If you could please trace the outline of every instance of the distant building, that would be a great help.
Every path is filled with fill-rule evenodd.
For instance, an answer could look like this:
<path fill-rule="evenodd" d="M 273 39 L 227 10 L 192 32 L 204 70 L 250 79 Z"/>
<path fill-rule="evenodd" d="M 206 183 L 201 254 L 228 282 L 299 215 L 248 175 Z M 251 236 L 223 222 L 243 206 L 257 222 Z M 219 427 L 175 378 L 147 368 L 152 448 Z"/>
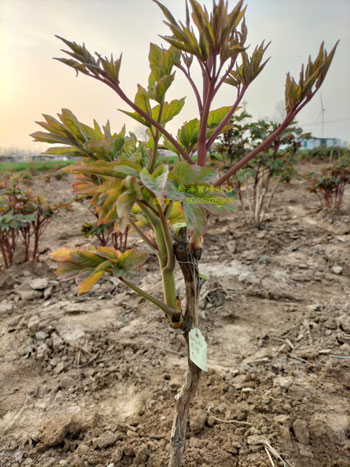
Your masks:
<path fill-rule="evenodd" d="M 306 139 L 301 141 L 302 145 L 300 149 L 304 149 L 307 150 L 322 146 L 329 147 L 337 146 L 341 146 L 341 140 L 336 138 L 323 138 L 311 137 L 310 139 Z"/>
<path fill-rule="evenodd" d="M 45 155 L 41 154 L 39 155 L 33 156 L 32 159 L 34 161 L 51 161 L 49 160 L 56 161 L 67 161 L 73 159 L 74 159 L 74 157 L 63 155 Z"/>
<path fill-rule="evenodd" d="M 0 162 L 14 162 L 16 160 L 16 156 L 12 155 L 0 155 Z"/>

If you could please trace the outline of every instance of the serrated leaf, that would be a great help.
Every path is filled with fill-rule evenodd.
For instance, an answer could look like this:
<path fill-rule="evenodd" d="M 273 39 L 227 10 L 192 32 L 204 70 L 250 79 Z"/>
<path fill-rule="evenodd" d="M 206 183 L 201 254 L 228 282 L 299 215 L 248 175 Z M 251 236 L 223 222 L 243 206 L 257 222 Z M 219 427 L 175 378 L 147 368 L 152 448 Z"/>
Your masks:
<path fill-rule="evenodd" d="M 217 172 L 215 168 L 203 167 L 196 165 L 191 165 L 184 161 L 176 163 L 171 173 L 175 175 L 182 185 L 187 185 L 196 182 L 204 182 L 208 183 L 215 180 L 217 176 Z"/>
<path fill-rule="evenodd" d="M 181 98 L 183 99 L 178 99 L 172 100 L 169 104 L 168 102 L 164 102 L 161 116 L 160 121 L 161 124 L 165 125 L 168 121 L 172 120 L 175 116 L 179 114 L 183 107 L 185 102 L 185 98 Z M 159 115 L 160 105 L 158 105 L 152 109 L 152 115 L 154 119 L 158 121 Z"/>
<path fill-rule="evenodd" d="M 189 151 L 194 149 L 198 142 L 198 138 L 200 123 L 198 119 L 193 119 L 184 124 L 179 130 L 177 136 L 178 140 L 183 147 Z"/>
<path fill-rule="evenodd" d="M 167 165 L 160 165 L 151 175 L 146 168 L 140 171 L 140 178 L 142 182 L 154 195 L 158 197 L 162 197 L 167 182 L 168 174 L 169 170 Z"/>
<path fill-rule="evenodd" d="M 207 128 L 214 128 L 218 126 L 228 113 L 231 109 L 232 106 L 225 106 L 214 110 L 210 111 L 208 117 Z"/>
<path fill-rule="evenodd" d="M 175 76 L 175 73 L 174 73 L 170 75 L 166 75 L 161 78 L 156 82 L 154 84 L 152 91 L 152 97 L 160 104 L 163 100 L 166 92 L 169 88 L 174 80 Z"/>
<path fill-rule="evenodd" d="M 138 91 L 135 97 L 134 103 L 140 108 L 147 114 L 150 116 L 152 115 L 152 112 L 150 104 L 149 97 L 147 90 L 140 85 L 138 83 Z"/>

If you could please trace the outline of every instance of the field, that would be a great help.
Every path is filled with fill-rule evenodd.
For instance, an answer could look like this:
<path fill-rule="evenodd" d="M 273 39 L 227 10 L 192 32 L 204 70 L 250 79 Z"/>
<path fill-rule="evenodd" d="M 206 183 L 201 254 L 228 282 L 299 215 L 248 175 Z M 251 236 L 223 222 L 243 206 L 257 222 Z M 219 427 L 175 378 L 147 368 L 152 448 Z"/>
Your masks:
<path fill-rule="evenodd" d="M 74 163 L 74 161 L 19 161 L 17 162 L 0 162 L 0 175 L 9 175 L 15 173 L 21 173 L 28 176 L 29 175 L 31 176 L 38 173 L 45 172 L 54 172 L 70 164 Z"/>
<path fill-rule="evenodd" d="M 303 179 L 280 185 L 274 204 L 275 209 L 260 230 L 244 225 L 237 215 L 227 218 L 212 218 L 199 270 L 209 277 L 203 288 L 200 306 L 200 326 L 208 344 L 208 373 L 204 374 L 191 409 L 185 463 L 189 467 L 278 467 L 350 467 L 350 193 L 346 191 L 342 210 L 332 214 L 320 210 L 316 197 L 306 191 Z M 159 311 L 114 279 L 107 279 L 98 284 L 87 294 L 77 295 L 77 286 L 71 282 L 59 282 L 54 272 L 56 266 L 49 256 L 49 252 L 65 245 L 80 246 L 87 242 L 80 234 L 80 225 L 90 220 L 90 214 L 79 203 L 73 203 L 73 212 L 59 215 L 46 231 L 41 246 L 41 263 L 23 263 L 20 249 L 14 266 L 0 274 L 0 466 L 52 467 L 61 466 L 136 466 L 161 467 L 167 465 L 169 439 L 175 397 L 184 377 L 185 357 L 182 337 L 168 325 Z M 53 201 L 70 199 L 71 176 L 47 183 L 40 174 L 31 179 L 32 188 Z M 141 287 L 160 298 L 160 285 L 155 256 L 141 279 Z M 303 172 L 310 170 L 310 162 L 300 167 Z M 131 245 L 139 241 L 132 236 Z"/>

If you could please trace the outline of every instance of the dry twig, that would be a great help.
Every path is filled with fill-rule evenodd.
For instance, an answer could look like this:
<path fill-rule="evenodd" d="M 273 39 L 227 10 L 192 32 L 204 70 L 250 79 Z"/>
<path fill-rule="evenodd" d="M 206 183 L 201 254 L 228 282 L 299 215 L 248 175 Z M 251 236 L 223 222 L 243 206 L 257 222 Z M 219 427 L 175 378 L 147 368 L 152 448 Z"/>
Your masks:
<path fill-rule="evenodd" d="M 211 414 L 211 415 L 214 419 L 215 420 L 221 423 L 234 423 L 241 424 L 245 426 L 251 426 L 253 425 L 248 422 L 246 422 L 234 419 L 227 420 L 223 420 Z M 209 414 L 211 411 L 211 407 L 209 406 L 207 411 L 208 411 Z"/>

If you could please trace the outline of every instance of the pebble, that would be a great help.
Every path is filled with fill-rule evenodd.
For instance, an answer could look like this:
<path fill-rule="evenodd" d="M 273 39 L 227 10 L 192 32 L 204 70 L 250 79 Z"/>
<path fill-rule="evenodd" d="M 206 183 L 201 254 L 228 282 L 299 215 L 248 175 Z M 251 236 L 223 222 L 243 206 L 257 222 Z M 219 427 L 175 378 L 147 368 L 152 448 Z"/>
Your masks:
<path fill-rule="evenodd" d="M 228 407 L 226 403 L 223 403 L 219 404 L 219 405 L 217 409 L 220 414 L 224 414 L 228 409 Z"/>
<path fill-rule="evenodd" d="M 0 313 L 4 313 L 11 312 L 13 309 L 13 304 L 5 301 L 4 300 L 1 304 L 0 302 Z"/>
<path fill-rule="evenodd" d="M 27 325 L 30 332 L 34 334 L 37 331 L 39 327 L 40 321 L 38 315 L 35 315 L 31 317 L 28 322 L 28 325 Z"/>
<path fill-rule="evenodd" d="M 58 350 L 64 343 L 63 339 L 56 333 L 54 331 L 51 335 L 52 342 L 52 346 L 53 350 Z"/>
<path fill-rule="evenodd" d="M 247 437 L 247 443 L 252 446 L 252 445 L 256 445 L 263 444 L 263 440 L 264 438 L 260 435 L 251 435 Z"/>
<path fill-rule="evenodd" d="M 149 455 L 147 445 L 143 444 L 137 450 L 134 463 L 137 465 L 142 465 L 142 466 L 146 465 Z"/>
<path fill-rule="evenodd" d="M 207 419 L 207 415 L 206 411 L 196 411 L 191 415 L 190 422 L 191 431 L 195 434 L 199 434 L 203 429 L 205 425 Z"/>
<path fill-rule="evenodd" d="M 81 430 L 81 423 L 73 416 L 67 416 L 55 417 L 47 423 L 40 435 L 40 440 L 42 443 L 44 448 L 48 448 L 60 444 L 64 440 L 67 433 L 71 436 L 77 435 Z"/>
<path fill-rule="evenodd" d="M 53 286 L 50 286 L 44 290 L 44 297 L 45 299 L 49 299 L 52 295 L 53 290 Z"/>
<path fill-rule="evenodd" d="M 332 330 L 336 330 L 337 328 L 337 324 L 335 320 L 331 318 L 327 320 L 324 324 L 325 328 Z"/>
<path fill-rule="evenodd" d="M 61 334 L 62 339 L 67 343 L 74 346 L 75 343 L 80 339 L 85 336 L 85 332 L 81 329 L 77 328 L 79 329 L 77 329 L 62 331 Z"/>
<path fill-rule="evenodd" d="M 207 419 L 207 424 L 210 428 L 211 427 L 216 423 L 216 421 L 214 417 L 215 416 L 209 415 Z"/>
<path fill-rule="evenodd" d="M 54 373 L 58 375 L 60 373 L 65 370 L 65 363 L 63 362 L 59 362 L 56 367 L 54 371 Z"/>
<path fill-rule="evenodd" d="M 30 301 L 42 297 L 42 292 L 37 290 L 23 290 L 18 292 L 22 300 L 25 301 Z"/>
<path fill-rule="evenodd" d="M 48 279 L 46 278 L 39 278 L 32 280 L 29 284 L 32 289 L 35 290 L 43 290 L 47 288 L 48 286 Z"/>
<path fill-rule="evenodd" d="M 279 377 L 274 379 L 274 386 L 278 386 L 284 389 L 288 389 L 293 383 L 293 380 L 290 378 L 283 377 Z"/>
<path fill-rule="evenodd" d="M 343 331 L 347 333 L 350 333 L 350 316 L 348 315 L 343 315 L 338 318 L 338 319 L 340 326 Z"/>
<path fill-rule="evenodd" d="M 49 337 L 47 333 L 43 331 L 39 331 L 35 333 L 35 337 L 38 341 L 39 340 L 43 341 Z"/>
<path fill-rule="evenodd" d="M 114 444 L 117 441 L 118 437 L 116 434 L 110 431 L 107 431 L 97 438 L 93 438 L 92 442 L 94 449 L 103 449 Z"/>
<path fill-rule="evenodd" d="M 45 343 L 43 343 L 37 347 L 36 354 L 36 358 L 40 360 L 45 358 L 49 352 L 49 349 Z"/>
<path fill-rule="evenodd" d="M 75 385 L 75 381 L 72 377 L 66 376 L 65 375 L 59 383 L 59 387 L 64 389 L 68 389 Z"/>
<path fill-rule="evenodd" d="M 338 275 L 342 274 L 343 269 L 342 268 L 341 266 L 336 265 L 332 267 L 331 270 L 334 274 Z"/>

